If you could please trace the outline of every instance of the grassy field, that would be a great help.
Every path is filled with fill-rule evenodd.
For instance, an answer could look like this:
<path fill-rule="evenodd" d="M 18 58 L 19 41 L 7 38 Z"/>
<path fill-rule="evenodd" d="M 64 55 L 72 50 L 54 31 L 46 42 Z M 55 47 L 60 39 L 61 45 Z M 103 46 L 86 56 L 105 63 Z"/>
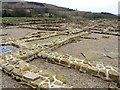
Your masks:
<path fill-rule="evenodd" d="M 3 21 L 8 20 L 32 20 L 36 18 L 24 17 L 1 17 L 0 20 L 5 20 Z"/>
<path fill-rule="evenodd" d="M 6 21 L 7 20 L 11 20 L 12 21 L 13 20 L 20 21 L 33 20 L 54 20 L 56 18 L 46 18 L 34 17 L 0 17 L 0 20 Z"/>

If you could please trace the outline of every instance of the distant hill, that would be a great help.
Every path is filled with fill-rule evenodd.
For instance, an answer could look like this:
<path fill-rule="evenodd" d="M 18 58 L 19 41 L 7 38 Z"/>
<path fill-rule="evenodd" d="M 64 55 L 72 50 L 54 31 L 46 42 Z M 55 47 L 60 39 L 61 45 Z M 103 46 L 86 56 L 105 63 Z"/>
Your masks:
<path fill-rule="evenodd" d="M 20 2 L 24 0 L 22 0 L 0 0 L 2 2 Z"/>
<path fill-rule="evenodd" d="M 3 2 L 2 7 L 3 11 L 2 16 L 5 17 L 25 17 L 29 16 L 28 17 L 32 16 L 43 17 L 56 17 L 67 18 L 72 17 L 87 18 L 116 18 L 117 16 L 113 14 L 105 12 L 97 13 L 90 12 L 80 11 L 68 8 L 63 7 L 59 7 L 55 5 L 43 3 L 33 2 L 25 2 L 21 1 L 23 2 Z"/>

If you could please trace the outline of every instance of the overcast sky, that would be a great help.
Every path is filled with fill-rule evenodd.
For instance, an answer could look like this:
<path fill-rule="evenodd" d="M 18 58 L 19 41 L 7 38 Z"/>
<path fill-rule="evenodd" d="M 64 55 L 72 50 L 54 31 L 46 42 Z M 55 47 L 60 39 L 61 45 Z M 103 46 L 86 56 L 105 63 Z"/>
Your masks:
<path fill-rule="evenodd" d="M 116 14 L 118 14 L 118 4 L 119 0 L 23 0 L 26 1 L 31 1 L 44 3 L 53 4 L 59 6 L 65 7 L 73 9 L 77 9 L 81 11 L 85 11 L 100 12 L 108 12 Z"/>

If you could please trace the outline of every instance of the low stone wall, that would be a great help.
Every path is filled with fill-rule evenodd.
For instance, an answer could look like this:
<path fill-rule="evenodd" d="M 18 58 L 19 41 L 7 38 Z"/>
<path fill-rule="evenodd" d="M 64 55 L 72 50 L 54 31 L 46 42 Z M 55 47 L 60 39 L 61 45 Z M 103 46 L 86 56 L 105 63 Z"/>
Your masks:
<path fill-rule="evenodd" d="M 61 31 L 66 30 L 66 28 L 62 29 L 64 28 L 61 28 L 61 26 L 57 27 L 58 26 L 35 26 L 23 25 L 25 26 L 20 26 L 20 28 L 25 28 L 37 30 L 41 30 L 52 31 Z"/>
<path fill-rule="evenodd" d="M 70 30 L 70 31 L 61 31 L 61 32 L 54 32 L 50 34 L 46 34 L 42 36 L 42 35 L 29 35 L 29 36 L 23 38 L 25 42 L 35 41 L 35 40 L 44 40 L 44 39 L 50 38 L 50 37 L 60 36 L 60 35 L 72 35 L 71 38 L 76 37 L 76 35 L 73 34 L 79 34 L 82 35 L 83 34 L 84 35 L 83 33 L 86 33 L 88 31 L 80 30 L 80 29 L 76 29 L 76 30 Z M 37 34 L 37 33 L 36 34 Z M 82 33 L 82 34 L 81 33 Z"/>
<path fill-rule="evenodd" d="M 117 70 L 111 66 L 106 66 L 98 64 L 97 65 L 93 65 L 89 62 L 85 60 L 83 60 L 76 58 L 73 57 L 68 55 L 61 55 L 56 52 L 50 53 L 52 52 L 41 51 L 43 52 L 38 53 L 38 56 L 43 59 L 47 59 L 49 61 L 47 62 L 53 63 L 64 66 L 70 68 L 75 69 L 81 72 L 82 72 L 95 76 L 99 77 L 105 80 L 109 80 L 111 81 L 118 82 L 119 80 L 119 75 L 120 73 L 117 71 L 119 70 Z"/>
<path fill-rule="evenodd" d="M 53 43 L 53 44 L 51 48 L 51 50 L 55 50 L 55 49 L 60 47 L 66 44 L 70 43 L 74 41 L 80 40 L 80 37 L 86 35 L 90 34 L 88 33 L 90 32 L 82 32 L 79 34 L 77 34 L 64 39 L 64 40 L 59 39 L 56 41 L 51 43 Z"/>
<path fill-rule="evenodd" d="M 67 83 L 63 76 L 59 75 L 56 75 L 52 73 L 49 71 L 45 70 L 41 70 L 35 66 L 33 65 L 31 65 L 25 61 L 22 60 L 22 59 L 14 57 L 13 55 L 9 54 L 6 55 L 8 56 L 3 56 L 1 60 L 0 61 L 0 66 L 3 71 L 8 74 L 12 76 L 12 78 L 13 78 L 20 81 L 22 85 L 23 84 L 24 84 L 33 88 L 70 88 L 65 84 Z"/>
<path fill-rule="evenodd" d="M 92 65 L 91 63 L 84 60 L 77 59 L 72 57 L 73 56 L 60 55 L 57 53 L 52 53 L 42 51 L 44 50 L 48 50 L 48 49 L 49 48 L 49 50 L 54 50 L 55 49 L 61 46 L 71 42 L 78 39 L 76 38 L 80 38 L 82 35 L 89 34 L 88 32 L 85 32 L 66 38 L 63 40 L 58 39 L 56 42 L 52 42 L 51 45 L 51 47 L 46 48 L 41 45 L 37 44 L 29 45 L 26 44 L 25 48 L 14 51 L 16 52 L 11 52 L 11 56 L 12 55 L 15 57 L 25 61 L 29 61 L 39 57 L 45 59 L 49 60 L 47 61 L 49 62 L 57 64 L 68 67 L 70 68 L 79 70 L 79 71 L 88 73 L 88 74 L 100 77 L 106 80 L 111 80 L 117 82 L 118 82 L 119 76 L 119 74 L 117 70 L 111 66 L 105 66 L 97 64 L 98 65 Z"/>
<path fill-rule="evenodd" d="M 19 49 L 6 54 L 2 55 L 2 58 L 0 62 L 0 66 L 2 70 L 10 75 L 14 78 L 21 81 L 23 85 L 24 84 L 30 86 L 34 88 L 60 88 L 58 87 L 64 88 L 68 87 L 66 81 L 61 75 L 55 75 L 50 72 L 45 70 L 41 70 L 34 66 L 26 62 L 36 59 L 34 58 L 39 58 L 46 59 L 48 62 L 56 64 L 63 66 L 80 71 L 81 72 L 87 73 L 87 74 L 99 77 L 105 80 L 109 80 L 111 81 L 118 82 L 119 80 L 119 74 L 118 69 L 111 66 L 106 66 L 98 64 L 94 65 L 93 65 L 89 62 L 85 60 L 78 59 L 68 55 L 62 55 L 56 52 L 52 52 L 51 50 L 54 50 L 59 47 L 72 42 L 81 39 L 79 38 L 87 38 L 85 37 L 81 37 L 87 35 L 90 33 L 90 32 L 78 30 L 74 31 L 68 31 L 50 34 L 51 35 L 47 35 L 40 37 L 38 37 L 26 38 L 22 40 L 11 41 L 3 43 L 3 44 L 1 43 L 0 45 L 15 45 L 19 47 Z M 30 45 L 25 42 L 26 41 L 38 40 L 38 39 L 42 40 L 47 38 L 56 36 L 59 35 L 68 35 L 68 37 L 64 39 L 59 39 L 55 41 L 51 42 L 50 42 L 48 46 L 43 43 L 42 45 L 38 44 L 34 44 Z M 90 38 L 88 37 L 87 37 L 88 40 Z M 91 39 L 95 39 L 97 38 L 93 38 Z"/>
<path fill-rule="evenodd" d="M 103 34 L 116 36 L 120 36 L 120 34 L 117 32 L 113 32 L 115 33 L 111 32 L 107 32 L 95 31 L 90 31 L 93 33 Z"/>

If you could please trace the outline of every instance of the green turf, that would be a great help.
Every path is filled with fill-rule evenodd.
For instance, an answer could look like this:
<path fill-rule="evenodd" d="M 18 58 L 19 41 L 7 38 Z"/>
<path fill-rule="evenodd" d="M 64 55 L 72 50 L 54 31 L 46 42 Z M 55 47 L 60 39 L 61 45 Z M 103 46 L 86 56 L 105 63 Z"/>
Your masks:
<path fill-rule="evenodd" d="M 24 20 L 22 21 L 31 20 L 53 20 L 55 18 L 45 18 L 33 17 L 0 17 L 0 20 L 6 21 L 7 20 L 12 20 L 21 21 Z"/>
<path fill-rule="evenodd" d="M 19 21 L 24 20 L 34 20 L 38 18 L 26 17 L 0 17 L 0 20 L 4 20 L 2 21 L 9 20 L 21 20 Z"/>

